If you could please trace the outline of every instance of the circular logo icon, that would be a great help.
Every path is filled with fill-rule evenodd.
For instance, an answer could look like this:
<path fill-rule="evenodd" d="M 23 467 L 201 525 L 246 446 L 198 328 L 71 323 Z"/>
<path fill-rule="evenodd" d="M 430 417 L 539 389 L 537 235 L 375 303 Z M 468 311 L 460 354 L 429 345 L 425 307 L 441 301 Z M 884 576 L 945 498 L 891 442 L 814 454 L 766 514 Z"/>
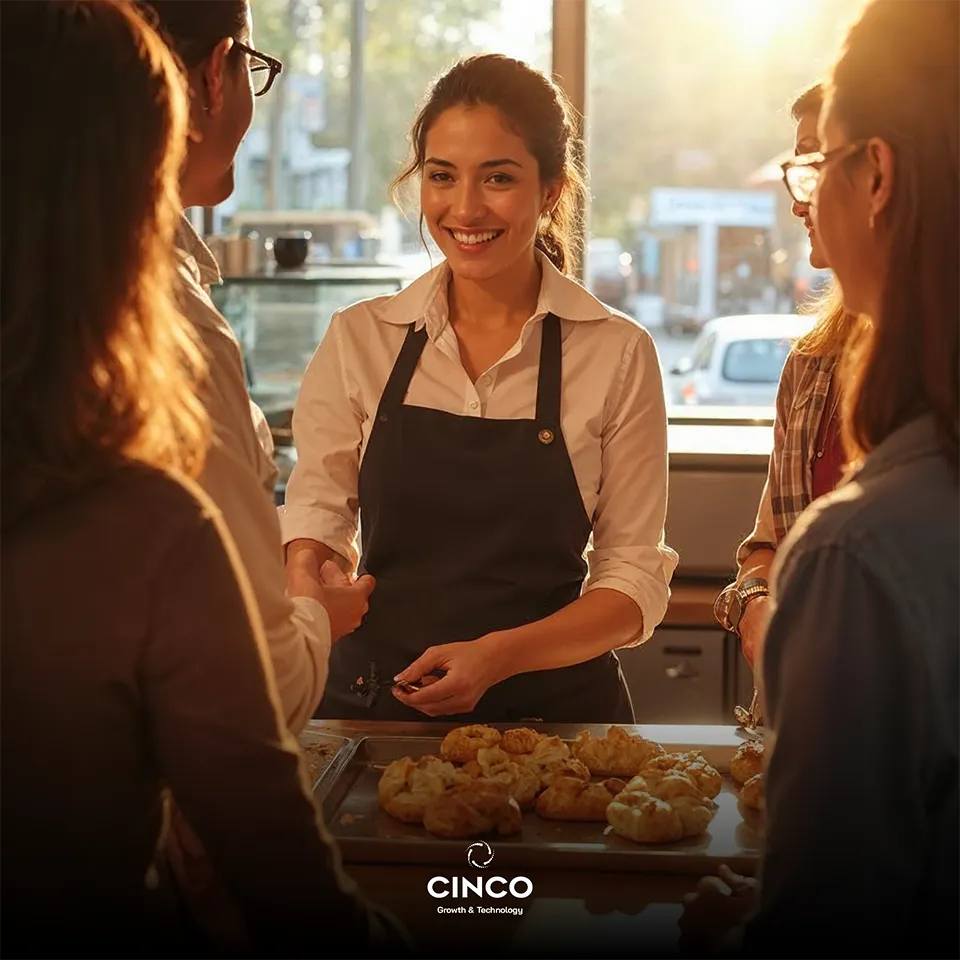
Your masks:
<path fill-rule="evenodd" d="M 468 864 L 475 869 L 484 869 L 490 865 L 494 857 L 494 852 L 491 846 L 485 841 L 478 841 L 473 843 L 467 848 L 466 857 Z"/>

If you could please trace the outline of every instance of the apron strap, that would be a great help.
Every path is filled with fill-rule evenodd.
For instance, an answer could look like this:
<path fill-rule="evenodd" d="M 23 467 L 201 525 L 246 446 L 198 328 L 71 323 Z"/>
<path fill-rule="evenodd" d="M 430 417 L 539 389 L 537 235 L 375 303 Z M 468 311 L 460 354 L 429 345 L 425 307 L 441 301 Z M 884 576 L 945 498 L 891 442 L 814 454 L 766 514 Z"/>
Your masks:
<path fill-rule="evenodd" d="M 427 340 L 426 325 L 417 331 L 414 324 L 410 324 L 402 346 L 383 391 L 377 411 L 377 420 L 386 421 L 388 414 L 400 408 L 403 404 L 413 375 Z"/>
<path fill-rule="evenodd" d="M 561 394 L 561 376 L 562 370 L 561 353 L 562 347 L 560 319 L 552 313 L 546 315 L 542 322 L 542 337 L 539 368 L 536 407 L 536 418 L 538 425 L 549 427 L 556 433 L 560 428 Z"/>

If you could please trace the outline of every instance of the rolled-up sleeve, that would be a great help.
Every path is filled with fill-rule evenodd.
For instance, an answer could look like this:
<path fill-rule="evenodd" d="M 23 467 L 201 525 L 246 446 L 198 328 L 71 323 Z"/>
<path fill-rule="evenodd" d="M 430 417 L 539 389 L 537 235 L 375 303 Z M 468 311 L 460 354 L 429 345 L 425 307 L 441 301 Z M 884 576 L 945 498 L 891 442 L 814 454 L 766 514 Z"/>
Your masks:
<path fill-rule="evenodd" d="M 343 357 L 340 316 L 336 314 L 304 374 L 292 422 L 297 461 L 288 481 L 284 506 L 280 510 L 283 543 L 301 538 L 312 539 L 325 545 L 347 559 L 355 569 L 359 558 L 356 542 L 358 513 L 358 485 L 364 413 L 349 389 Z"/>
<path fill-rule="evenodd" d="M 589 573 L 584 592 L 602 588 L 616 590 L 631 598 L 642 612 L 643 629 L 636 643 L 647 641 L 664 617 L 670 596 L 670 582 L 679 559 L 677 553 L 665 544 L 664 533 L 668 488 L 667 422 L 662 374 L 655 346 L 647 331 L 641 331 L 632 348 L 626 352 L 621 367 L 618 387 L 611 392 L 613 400 L 605 418 L 601 444 L 601 475 L 598 500 L 594 516 L 593 546 L 588 555 Z"/>

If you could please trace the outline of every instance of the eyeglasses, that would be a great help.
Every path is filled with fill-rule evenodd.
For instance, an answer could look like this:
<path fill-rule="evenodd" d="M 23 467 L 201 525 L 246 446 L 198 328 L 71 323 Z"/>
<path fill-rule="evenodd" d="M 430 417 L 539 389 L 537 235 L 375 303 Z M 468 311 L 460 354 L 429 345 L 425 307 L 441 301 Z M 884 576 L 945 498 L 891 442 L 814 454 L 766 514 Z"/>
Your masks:
<path fill-rule="evenodd" d="M 254 96 L 259 97 L 264 95 L 268 92 L 277 76 L 281 73 L 283 66 L 281 61 L 264 54 L 241 42 L 235 41 L 234 45 L 250 57 L 250 69 L 253 85 Z"/>
<path fill-rule="evenodd" d="M 792 158 L 781 165 L 783 181 L 792 199 L 801 204 L 809 203 L 817 185 L 822 168 L 829 161 L 847 158 L 857 153 L 865 147 L 869 140 L 863 139 L 839 147 L 826 153 L 818 152 L 809 153 Z"/>

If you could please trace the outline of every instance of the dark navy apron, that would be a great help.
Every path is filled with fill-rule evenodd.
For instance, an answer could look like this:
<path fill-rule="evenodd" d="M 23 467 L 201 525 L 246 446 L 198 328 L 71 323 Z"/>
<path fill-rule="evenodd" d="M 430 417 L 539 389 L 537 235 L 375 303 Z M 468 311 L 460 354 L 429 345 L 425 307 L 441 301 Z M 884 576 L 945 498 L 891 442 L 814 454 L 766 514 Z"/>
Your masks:
<path fill-rule="evenodd" d="M 359 629 L 334 644 L 326 690 L 316 717 L 425 721 L 433 719 L 399 702 L 387 689 L 382 691 L 371 708 L 350 692 L 350 685 L 375 662 L 381 680 L 389 681 L 431 646 L 476 638 L 543 619 L 578 599 L 586 572 L 584 553 L 591 529 L 561 430 L 561 323 L 555 315 L 543 319 L 535 420 L 503 420 L 464 416 L 403 403 L 427 339 L 426 329 L 410 327 L 383 392 L 359 475 L 359 503 L 362 547 L 360 570 L 377 578 L 368 613 Z M 536 717 L 548 722 L 633 723 L 633 710 L 617 657 L 611 652 L 574 666 L 519 674 L 491 687 L 470 714 L 435 718 L 447 722 L 515 722 Z"/>

